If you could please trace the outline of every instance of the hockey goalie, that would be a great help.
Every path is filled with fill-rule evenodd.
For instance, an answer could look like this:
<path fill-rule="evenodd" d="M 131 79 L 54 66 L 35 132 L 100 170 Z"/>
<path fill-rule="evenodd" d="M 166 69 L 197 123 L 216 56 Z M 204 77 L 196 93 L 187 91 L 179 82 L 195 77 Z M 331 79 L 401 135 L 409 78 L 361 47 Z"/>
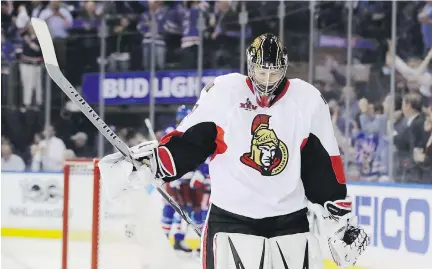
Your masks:
<path fill-rule="evenodd" d="M 369 243 L 369 237 L 357 223 L 351 211 L 351 203 L 348 198 L 342 161 L 332 128 L 328 105 L 318 90 L 306 82 L 299 79 L 287 79 L 288 56 L 286 49 L 277 37 L 271 34 L 265 34 L 256 38 L 247 50 L 248 76 L 234 73 L 218 77 L 203 89 L 200 98 L 191 112 L 175 130 L 165 136 L 159 143 L 147 142 L 131 148 L 132 157 L 143 164 L 128 174 L 140 173 L 147 178 L 170 182 L 195 169 L 211 155 L 209 167 L 212 184 L 210 207 L 202 233 L 201 252 L 203 269 L 249 268 L 276 269 L 288 268 L 292 269 L 323 268 L 320 247 L 317 238 L 309 231 L 308 210 L 312 214 L 320 233 L 336 264 L 342 267 L 353 266 Z M 124 169 L 123 160 L 102 168 L 106 172 L 110 169 Z"/>

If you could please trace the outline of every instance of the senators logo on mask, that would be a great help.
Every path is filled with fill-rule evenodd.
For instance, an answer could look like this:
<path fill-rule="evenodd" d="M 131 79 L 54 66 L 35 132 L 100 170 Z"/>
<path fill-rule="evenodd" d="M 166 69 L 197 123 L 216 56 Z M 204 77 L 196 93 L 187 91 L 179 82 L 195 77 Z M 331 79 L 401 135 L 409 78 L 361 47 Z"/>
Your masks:
<path fill-rule="evenodd" d="M 269 121 L 270 117 L 269 115 L 259 114 L 253 119 L 251 129 L 252 139 L 250 148 L 250 152 L 245 153 L 240 157 L 240 161 L 244 164 L 260 172 L 264 176 L 272 176 L 280 174 L 285 168 L 288 162 L 289 155 L 287 147 L 277 136 L 274 130 L 270 128 Z"/>

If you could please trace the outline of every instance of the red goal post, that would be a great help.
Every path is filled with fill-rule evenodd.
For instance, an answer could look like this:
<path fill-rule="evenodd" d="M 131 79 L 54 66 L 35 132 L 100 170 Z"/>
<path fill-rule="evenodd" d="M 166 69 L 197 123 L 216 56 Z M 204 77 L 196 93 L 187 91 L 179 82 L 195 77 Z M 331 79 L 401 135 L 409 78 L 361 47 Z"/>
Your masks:
<path fill-rule="evenodd" d="M 64 183 L 63 206 L 62 237 L 62 269 L 68 269 L 68 263 L 69 223 L 69 209 L 70 181 L 72 172 L 87 173 L 93 176 L 92 180 L 93 184 L 93 194 L 92 215 L 91 238 L 91 269 L 98 269 L 98 246 L 97 248 L 99 232 L 100 186 L 100 182 L 101 178 L 98 166 L 99 159 L 81 158 L 77 158 L 75 159 L 71 159 L 65 160 L 64 167 Z"/>

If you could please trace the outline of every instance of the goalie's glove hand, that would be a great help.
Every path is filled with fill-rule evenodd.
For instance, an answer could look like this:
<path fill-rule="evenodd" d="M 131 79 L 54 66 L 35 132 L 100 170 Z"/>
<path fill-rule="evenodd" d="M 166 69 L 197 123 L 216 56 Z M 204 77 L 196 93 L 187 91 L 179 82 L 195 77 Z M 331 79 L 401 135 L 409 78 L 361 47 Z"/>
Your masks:
<path fill-rule="evenodd" d="M 333 259 L 337 265 L 343 268 L 354 266 L 359 257 L 370 243 L 370 239 L 363 228 L 359 227 L 357 221 L 357 217 L 352 214 L 351 209 L 351 201 L 347 200 L 339 200 L 334 202 L 329 201 L 324 204 L 324 208 L 329 212 L 328 218 L 333 220 L 336 224 L 334 233 L 328 239 L 328 243 Z"/>
<path fill-rule="evenodd" d="M 347 200 L 338 200 L 336 201 L 329 201 L 324 204 L 324 208 L 320 205 L 314 204 L 308 208 L 316 215 L 318 222 L 318 226 L 321 236 L 323 235 L 327 237 L 328 245 L 334 261 L 337 265 L 343 268 L 354 266 L 358 258 L 369 244 L 370 240 L 369 236 L 365 232 L 357 223 L 357 217 L 352 214 L 351 209 L 351 201 Z"/>
<path fill-rule="evenodd" d="M 134 147 L 130 148 L 132 158 L 136 160 L 142 164 L 150 168 L 153 174 L 156 179 L 162 179 L 175 177 L 177 175 L 174 161 L 170 151 L 167 147 L 163 146 L 158 146 L 158 142 L 156 140 L 144 142 Z M 139 169 L 139 166 L 134 168 Z"/>

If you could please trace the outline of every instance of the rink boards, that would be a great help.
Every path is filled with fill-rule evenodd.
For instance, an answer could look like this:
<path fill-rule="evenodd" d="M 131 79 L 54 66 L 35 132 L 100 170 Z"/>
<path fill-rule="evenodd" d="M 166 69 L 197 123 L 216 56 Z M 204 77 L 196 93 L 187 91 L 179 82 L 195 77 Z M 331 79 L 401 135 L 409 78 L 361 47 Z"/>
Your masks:
<path fill-rule="evenodd" d="M 348 189 L 354 203 L 353 207 L 360 223 L 371 236 L 372 247 L 358 260 L 358 265 L 364 268 L 394 269 L 399 268 L 424 269 L 429 268 L 432 263 L 432 241 L 431 230 L 432 186 L 422 185 L 355 183 L 350 183 Z M 59 173 L 20 173 L 2 172 L 1 181 L 2 236 L 15 237 L 42 238 L 61 239 L 63 192 L 63 175 Z M 76 241 L 88 241 L 90 237 L 92 193 L 92 184 L 87 175 L 77 175 L 72 179 L 71 188 L 72 193 L 70 199 L 71 211 L 69 222 L 73 230 L 70 239 Z M 122 234 L 123 226 L 130 221 L 130 207 L 117 206 L 108 208 L 103 215 L 103 228 L 107 237 Z M 198 247 L 199 241 L 191 231 L 188 235 L 188 243 L 193 247 Z M 154 199 L 162 206 L 161 199 L 156 192 L 151 192 Z M 326 268 L 337 268 L 334 264 L 326 261 Z M 160 212 L 160 208 L 154 209 Z"/>

